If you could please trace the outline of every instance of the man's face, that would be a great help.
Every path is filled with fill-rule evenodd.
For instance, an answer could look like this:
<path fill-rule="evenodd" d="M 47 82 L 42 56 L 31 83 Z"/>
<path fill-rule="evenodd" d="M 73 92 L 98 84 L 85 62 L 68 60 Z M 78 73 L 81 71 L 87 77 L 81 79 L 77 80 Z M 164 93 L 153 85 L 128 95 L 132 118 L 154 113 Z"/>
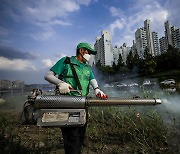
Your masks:
<path fill-rule="evenodd" d="M 88 61 L 87 60 L 84 56 L 86 54 L 90 55 L 88 57 L 92 54 L 91 53 L 89 50 L 85 49 L 80 49 L 80 51 L 79 51 L 81 55 L 84 62 Z M 86 56 L 87 58 L 87 55 Z"/>
<path fill-rule="evenodd" d="M 91 55 L 91 52 L 89 50 L 85 49 L 80 49 L 80 52 L 83 57 L 86 53 L 87 54 Z"/>

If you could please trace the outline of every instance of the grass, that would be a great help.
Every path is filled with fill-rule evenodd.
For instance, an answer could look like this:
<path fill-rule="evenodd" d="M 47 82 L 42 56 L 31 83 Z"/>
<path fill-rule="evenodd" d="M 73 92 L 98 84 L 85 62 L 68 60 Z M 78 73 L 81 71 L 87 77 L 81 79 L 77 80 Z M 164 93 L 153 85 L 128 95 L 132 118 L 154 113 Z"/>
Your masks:
<path fill-rule="evenodd" d="M 1 123 L 0 130 L 0 142 L 1 140 L 0 147 L 0 153 L 4 154 L 9 153 L 45 153 L 49 151 L 53 151 L 55 149 L 63 149 L 63 143 L 60 130 L 59 128 L 42 128 L 34 126 L 23 126 L 19 125 L 19 112 L 5 111 L 1 111 L 0 114 L 0 125 Z"/>
<path fill-rule="evenodd" d="M 15 95 L 7 97 L 3 97 L 3 98 L 6 102 L 3 104 L 1 105 L 0 103 L 0 108 L 3 109 L 22 109 L 24 103 L 27 97 L 27 95 L 25 94 L 23 95 Z"/>
<path fill-rule="evenodd" d="M 167 114 L 169 117 L 170 123 L 168 123 L 163 119 L 162 115 L 156 107 L 136 107 L 138 108 L 130 107 L 93 107 L 89 108 L 90 116 L 86 136 L 85 143 L 85 147 L 82 153 L 101 153 L 106 154 L 113 153 L 111 154 L 126 153 L 140 153 L 142 154 L 149 153 L 180 153 L 180 115 L 169 112 Z M 61 133 L 59 128 L 44 128 L 33 126 L 23 126 L 19 125 L 19 117 L 21 110 L 20 110 L 26 97 L 27 96 L 14 96 L 12 97 L 5 98 L 6 102 L 5 104 L 0 105 L 0 153 L 63 153 L 63 141 Z"/>
<path fill-rule="evenodd" d="M 110 147 L 108 153 L 112 153 L 112 151 L 124 151 L 131 153 L 137 152 L 146 153 L 165 152 L 162 150 L 169 150 L 167 145 L 168 145 L 167 137 L 168 129 L 165 125 L 160 117 L 155 110 L 149 111 L 148 113 L 144 113 L 138 112 L 135 108 L 125 110 L 121 110 L 118 108 L 102 108 L 92 112 L 92 115 L 89 124 L 89 139 L 92 143 L 90 147 L 98 153 L 105 153 L 103 147 Z M 99 146 L 94 143 L 99 142 Z"/>

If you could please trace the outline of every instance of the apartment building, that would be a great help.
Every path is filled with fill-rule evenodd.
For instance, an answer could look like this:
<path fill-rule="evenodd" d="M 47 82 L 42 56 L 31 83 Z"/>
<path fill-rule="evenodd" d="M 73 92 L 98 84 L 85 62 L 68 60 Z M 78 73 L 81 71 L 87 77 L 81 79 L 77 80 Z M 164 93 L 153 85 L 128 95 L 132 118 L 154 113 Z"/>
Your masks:
<path fill-rule="evenodd" d="M 136 48 L 139 56 L 141 57 L 139 58 L 143 58 L 145 47 L 146 49 L 147 45 L 146 32 L 144 28 L 144 27 L 137 29 L 135 33 Z"/>
<path fill-rule="evenodd" d="M 109 31 L 105 30 L 104 29 L 101 33 L 101 36 L 96 37 L 96 41 L 94 45 L 95 50 L 97 50 L 97 55 L 96 53 L 95 59 L 96 63 L 100 61 L 100 64 L 103 66 L 112 66 L 113 62 L 113 54 L 112 41 L 112 37 Z"/>
<path fill-rule="evenodd" d="M 160 39 L 161 43 L 160 47 L 160 51 L 167 52 L 168 46 L 170 45 L 174 47 L 175 48 L 176 48 L 180 49 L 180 29 L 174 26 L 172 26 L 172 24 L 168 21 L 167 20 L 164 24 L 165 30 L 165 35 L 164 37 Z M 161 42 L 164 41 L 163 43 Z"/>
<path fill-rule="evenodd" d="M 158 35 L 157 32 L 152 32 L 151 29 L 150 19 L 149 21 L 148 19 L 144 21 L 144 27 L 137 29 L 135 33 L 136 48 L 139 56 L 141 57 L 139 58 L 143 58 L 144 52 L 145 49 L 148 48 L 149 52 L 152 56 L 156 56 L 160 54 Z"/>
<path fill-rule="evenodd" d="M 152 32 L 152 38 L 154 50 L 154 56 L 156 56 L 160 55 L 160 50 L 159 46 L 158 33 L 156 32 Z"/>

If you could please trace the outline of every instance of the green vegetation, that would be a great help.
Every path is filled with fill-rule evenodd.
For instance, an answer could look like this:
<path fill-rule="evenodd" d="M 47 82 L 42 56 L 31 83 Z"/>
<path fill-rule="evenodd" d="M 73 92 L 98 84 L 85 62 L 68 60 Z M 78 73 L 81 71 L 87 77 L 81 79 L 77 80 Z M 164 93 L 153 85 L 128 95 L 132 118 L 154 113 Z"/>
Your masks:
<path fill-rule="evenodd" d="M 175 130 L 173 127 L 168 127 L 163 121 L 160 115 L 156 110 L 150 110 L 146 112 L 139 111 L 134 108 L 127 108 L 122 110 L 118 108 L 102 108 L 96 110 L 92 109 L 93 111 L 90 120 L 89 129 L 89 133 L 90 147 L 98 153 L 174 153 L 177 149 L 176 145 L 172 145 L 169 141 L 171 141 L 171 136 Z"/>
<path fill-rule="evenodd" d="M 173 70 L 180 70 L 180 52 L 178 49 L 174 48 L 171 46 L 170 45 L 167 52 L 155 57 L 153 57 L 149 52 L 147 47 L 144 52 L 143 58 L 140 58 L 136 50 L 134 54 L 131 50 L 127 56 L 126 65 L 123 63 L 121 55 L 119 55 L 118 63 L 116 66 L 115 62 L 114 62 L 112 67 L 108 66 L 104 66 L 106 67 L 100 65 L 100 62 L 97 63 L 97 68 L 101 70 L 104 73 L 108 74 L 127 73 L 131 73 L 135 72 L 142 76 L 155 74 L 161 72 Z"/>
<path fill-rule="evenodd" d="M 180 153 L 180 139 L 179 141 L 180 133 L 180 115 L 174 116 L 174 113 L 166 113 L 170 120 L 168 124 L 163 120 L 162 113 L 158 108 L 150 107 L 139 107 L 135 108 L 131 107 L 101 107 L 97 108 L 93 107 L 89 109 L 90 114 L 83 153 L 103 153 L 107 154 L 112 153 L 116 154 L 127 153 L 143 153 L 141 154 L 150 153 Z M 63 142 L 60 130 L 60 128 L 43 128 L 30 125 L 31 126 L 23 126 L 19 125 L 20 106 L 24 103 L 22 101 L 25 97 L 18 98 L 17 96 L 7 98 L 7 104 L 2 104 L 0 107 L 0 153 L 63 153 Z M 19 104 L 18 106 L 11 105 L 14 103 Z"/>
<path fill-rule="evenodd" d="M 2 105 L 0 105 L 0 109 L 22 109 L 23 105 L 23 104 L 25 101 L 27 97 L 27 95 L 23 94 L 25 95 L 14 95 L 10 97 L 7 97 L 3 98 L 7 101 Z"/>
<path fill-rule="evenodd" d="M 60 130 L 59 128 L 51 128 L 53 129 L 46 128 L 42 128 L 34 126 L 21 126 L 19 123 L 19 119 L 20 113 L 19 111 L 5 110 L 1 110 L 0 113 L 0 152 L 1 154 L 14 153 L 22 154 L 27 153 L 46 153 L 49 151 L 53 151 L 58 149 L 58 150 L 63 148 L 63 143 Z"/>

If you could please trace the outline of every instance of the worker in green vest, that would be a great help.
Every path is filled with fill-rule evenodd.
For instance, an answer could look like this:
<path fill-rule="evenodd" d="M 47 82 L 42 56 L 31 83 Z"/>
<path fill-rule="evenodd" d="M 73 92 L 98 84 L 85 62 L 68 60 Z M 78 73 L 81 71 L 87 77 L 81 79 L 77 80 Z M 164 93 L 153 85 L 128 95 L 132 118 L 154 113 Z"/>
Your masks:
<path fill-rule="evenodd" d="M 75 96 L 79 95 L 75 90 L 81 90 L 81 95 L 83 96 L 87 96 L 89 92 L 89 86 L 91 85 L 93 88 L 97 97 L 99 97 L 106 100 L 107 96 L 104 92 L 99 89 L 98 84 L 91 68 L 88 64 L 89 61 L 92 53 L 94 56 L 97 52 L 86 42 L 82 42 L 77 45 L 76 54 L 76 56 L 73 56 L 69 58 L 65 57 L 61 58 L 50 70 L 45 77 L 45 80 L 57 86 L 60 94 L 74 95 Z M 68 154 L 80 154 L 84 138 L 87 124 L 83 126 L 79 127 L 62 127 L 61 129 L 64 141 L 64 145 L 65 153 Z M 77 75 L 77 77 L 74 76 L 74 75 L 71 64 L 74 68 Z M 77 78 L 78 78 L 79 82 L 78 84 Z"/>

